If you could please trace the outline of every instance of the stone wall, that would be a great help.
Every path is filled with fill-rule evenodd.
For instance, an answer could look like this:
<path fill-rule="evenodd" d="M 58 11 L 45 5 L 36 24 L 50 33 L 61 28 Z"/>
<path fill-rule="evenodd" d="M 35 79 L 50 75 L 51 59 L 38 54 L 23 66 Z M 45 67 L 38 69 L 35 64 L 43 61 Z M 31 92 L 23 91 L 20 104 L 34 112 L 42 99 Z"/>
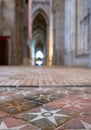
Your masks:
<path fill-rule="evenodd" d="M 90 32 L 91 34 L 90 29 L 91 25 L 90 24 L 91 18 L 91 14 L 89 11 L 91 7 L 88 7 L 89 3 L 90 0 L 58 0 L 56 1 L 54 0 L 53 3 L 54 22 L 54 63 L 58 65 L 63 65 L 61 64 L 68 66 L 78 65 L 85 66 L 91 66 L 91 49 L 90 42 L 91 44 L 90 36 L 91 38 Z"/>
<path fill-rule="evenodd" d="M 14 31 L 15 23 L 15 16 L 14 18 L 15 14 L 15 4 L 14 0 L 2 0 L 0 4 L 0 30 L 2 33 L 2 34 L 6 31 L 7 32 L 11 31 L 10 32 Z"/>
<path fill-rule="evenodd" d="M 16 45 L 15 50 L 16 48 L 15 53 L 16 53 L 15 56 L 16 54 L 15 58 L 16 56 L 15 63 L 16 64 L 23 64 L 23 58 L 24 44 L 24 4 L 22 0 L 16 1 L 16 5 L 15 3 L 16 7 L 15 9 L 16 15 L 15 14 L 16 21 L 15 19 L 16 23 L 15 26 L 16 24 Z"/>
<path fill-rule="evenodd" d="M 9 55 L 10 60 L 9 58 L 10 63 L 8 64 L 12 64 L 15 59 L 14 47 L 16 42 L 15 33 L 15 1 L 13 0 L 2 0 L 0 4 L 0 35 L 3 36 L 10 36 L 10 40 L 8 41 L 11 43 L 7 43 L 10 45 L 8 52 L 9 50 L 10 56 Z"/>
<path fill-rule="evenodd" d="M 3 36 L 10 36 L 10 39 L 8 40 L 9 48 L 8 53 L 9 51 L 9 64 L 12 65 L 16 65 L 23 64 L 23 53 L 24 45 L 23 47 L 24 43 L 24 23 L 25 25 L 24 20 L 25 12 L 24 8 L 25 3 L 21 0 L 17 1 L 18 0 L 1 0 L 0 7 L 0 35 Z"/>
<path fill-rule="evenodd" d="M 89 62 L 89 52 L 88 41 L 88 37 L 89 33 L 88 35 L 89 23 L 89 17 L 88 4 L 88 0 L 82 0 L 84 1 L 80 0 L 77 0 L 77 8 L 76 6 L 77 10 L 77 18 L 76 16 L 77 24 L 77 35 L 76 40 L 77 38 L 76 45 L 76 49 L 75 60 L 75 64 L 77 65 L 88 66 Z"/>

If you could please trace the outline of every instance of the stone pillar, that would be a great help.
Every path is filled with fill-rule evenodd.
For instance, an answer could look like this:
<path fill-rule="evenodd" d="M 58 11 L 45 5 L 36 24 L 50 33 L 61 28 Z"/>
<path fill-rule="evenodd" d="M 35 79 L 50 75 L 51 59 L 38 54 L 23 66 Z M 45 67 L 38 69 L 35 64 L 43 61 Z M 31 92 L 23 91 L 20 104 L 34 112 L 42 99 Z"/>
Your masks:
<path fill-rule="evenodd" d="M 47 37 L 46 44 L 47 42 L 46 51 L 47 49 L 45 57 L 46 59 L 46 65 L 48 65 L 49 57 L 49 24 L 47 24 Z"/>
<path fill-rule="evenodd" d="M 53 60 L 53 17 L 52 6 L 52 2 L 54 1 L 50 0 L 50 17 L 49 30 L 49 40 L 48 51 L 48 55 L 47 64 L 48 66 L 52 66 L 53 62 L 52 64 Z"/>
<path fill-rule="evenodd" d="M 74 62 L 74 58 L 75 48 L 74 44 L 75 46 L 75 0 L 65 0 L 65 65 L 68 66 L 72 66 Z"/>
<path fill-rule="evenodd" d="M 64 26 L 65 22 L 65 0 L 54 0 L 53 5 L 53 9 L 54 17 L 53 22 L 54 20 L 54 31 L 53 29 L 54 35 L 54 64 L 57 65 L 64 65 L 64 37 L 65 33 L 64 35 L 65 25 Z"/>
<path fill-rule="evenodd" d="M 76 34 L 76 28 L 77 30 L 76 25 L 76 0 L 71 0 L 71 6 L 72 4 L 71 9 L 71 34 L 70 38 L 71 42 L 71 54 L 70 52 L 71 56 L 71 60 L 72 58 L 71 62 L 71 66 L 75 64 L 75 51 L 76 37 L 77 39 Z"/>
<path fill-rule="evenodd" d="M 89 17 L 89 68 L 91 68 L 91 0 L 88 0 L 89 10 L 89 14 L 90 12 Z"/>
<path fill-rule="evenodd" d="M 71 60 L 70 53 L 70 40 L 69 42 L 70 31 L 69 26 L 70 28 L 70 10 L 68 9 L 72 6 L 69 4 L 71 4 L 69 0 L 65 0 L 65 65 L 70 66 L 71 65 L 71 61 L 69 60 Z"/>

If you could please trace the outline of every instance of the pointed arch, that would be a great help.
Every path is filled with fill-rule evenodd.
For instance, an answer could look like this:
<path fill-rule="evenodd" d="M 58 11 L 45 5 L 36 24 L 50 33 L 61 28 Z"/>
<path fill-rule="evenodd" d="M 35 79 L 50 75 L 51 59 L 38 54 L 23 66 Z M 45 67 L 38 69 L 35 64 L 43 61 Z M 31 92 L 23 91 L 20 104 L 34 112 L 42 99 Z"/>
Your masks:
<path fill-rule="evenodd" d="M 40 7 L 36 8 L 33 12 L 32 17 L 32 24 L 34 20 L 39 13 L 44 17 L 47 25 L 49 24 L 49 18 L 46 12 L 42 7 Z"/>

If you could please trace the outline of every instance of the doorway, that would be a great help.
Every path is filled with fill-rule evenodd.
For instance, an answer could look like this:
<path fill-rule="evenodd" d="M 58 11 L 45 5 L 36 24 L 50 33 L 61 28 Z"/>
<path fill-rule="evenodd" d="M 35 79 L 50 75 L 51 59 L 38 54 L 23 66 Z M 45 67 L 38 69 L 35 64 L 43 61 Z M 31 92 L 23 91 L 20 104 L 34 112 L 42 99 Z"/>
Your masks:
<path fill-rule="evenodd" d="M 8 65 L 8 43 L 7 39 L 0 39 L 0 65 Z"/>

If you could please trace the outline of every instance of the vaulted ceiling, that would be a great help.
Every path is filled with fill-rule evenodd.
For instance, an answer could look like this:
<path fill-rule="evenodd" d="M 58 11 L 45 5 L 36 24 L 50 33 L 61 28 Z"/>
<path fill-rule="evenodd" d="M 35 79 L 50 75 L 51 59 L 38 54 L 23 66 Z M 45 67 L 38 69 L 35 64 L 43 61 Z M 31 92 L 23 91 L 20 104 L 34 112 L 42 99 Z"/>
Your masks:
<path fill-rule="evenodd" d="M 41 30 L 46 33 L 46 23 L 45 18 L 41 15 L 43 14 L 39 13 L 34 20 L 33 25 L 33 32 L 35 32 L 37 30 Z"/>

